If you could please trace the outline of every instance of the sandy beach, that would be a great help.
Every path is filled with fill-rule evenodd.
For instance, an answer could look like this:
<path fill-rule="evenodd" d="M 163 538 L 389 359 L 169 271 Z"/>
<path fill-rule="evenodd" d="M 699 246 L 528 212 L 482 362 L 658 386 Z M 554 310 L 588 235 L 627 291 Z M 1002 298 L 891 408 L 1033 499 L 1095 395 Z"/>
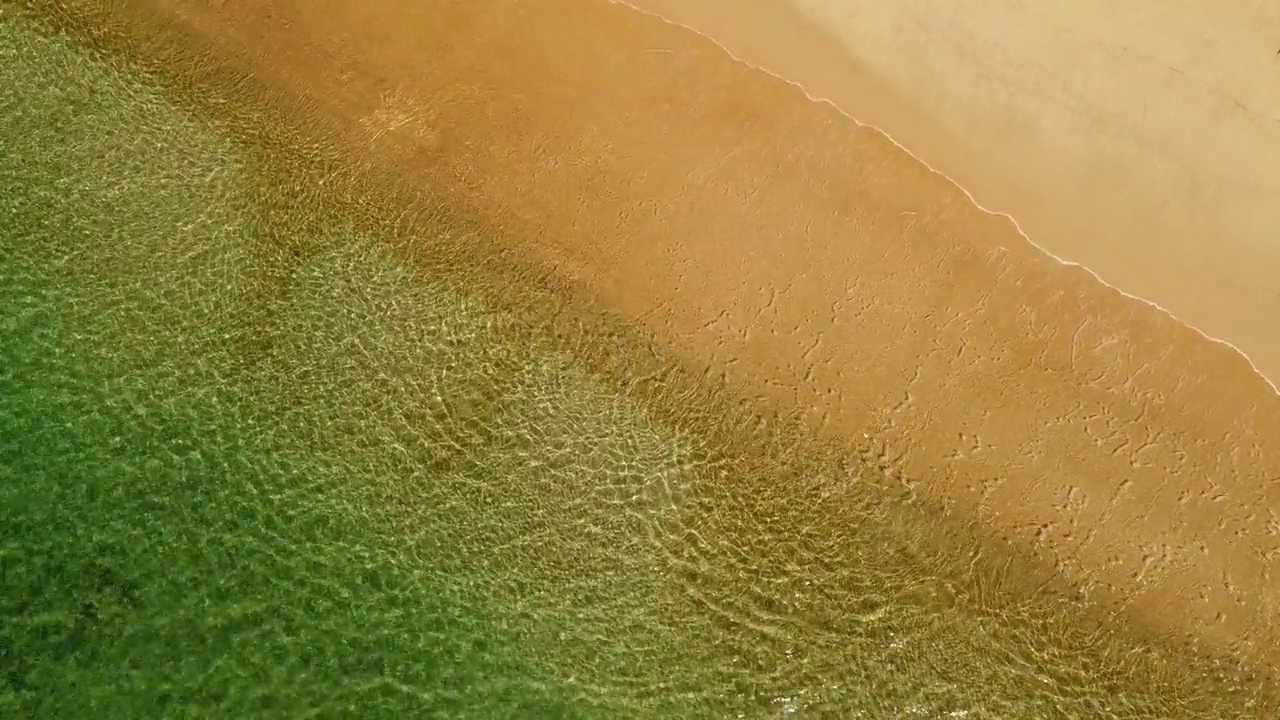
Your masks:
<path fill-rule="evenodd" d="M 1275 329 L 1280 302 L 1275 276 L 1280 264 L 1280 124 L 1280 10 L 1271 4 L 1182 2 L 1141 8 L 1098 3 L 1033 8 L 1014 1 L 945 3 L 929 0 L 888 6 L 859 0 L 771 0 L 746 6 L 721 0 L 626 0 L 628 4 L 704 34 L 744 61 L 800 84 L 812 97 L 829 101 L 854 118 L 882 129 L 916 156 L 964 187 L 983 208 L 1013 216 L 1032 242 L 1066 262 L 1081 263 L 1107 283 L 1157 305 L 1211 337 L 1237 346 L 1274 385 L 1280 377 L 1280 334 Z"/>
<path fill-rule="evenodd" d="M 789 84 L 735 60 L 708 39 L 622 5 L 595 0 L 465 0 L 230 4 L 205 0 L 120 0 L 110 4 L 68 1 L 64 10 L 138 55 L 213 88 L 233 71 L 255 79 L 244 100 L 281 124 L 274 133 L 339 149 L 356 176 L 370 183 L 429 184 L 511 245 L 510 252 L 650 336 L 696 376 L 720 379 L 766 422 L 772 413 L 798 412 L 817 436 L 877 446 L 885 474 L 931 505 L 1048 564 L 1128 623 L 1272 670 L 1280 668 L 1280 587 L 1272 575 L 1280 540 L 1280 398 L 1242 355 L 1162 312 L 1036 250 L 1008 219 L 981 210 L 961 189 L 888 139 Z M 951 125 L 947 115 L 964 97 L 942 94 L 942 76 L 916 90 L 938 101 L 926 109 L 906 86 L 920 71 L 894 76 L 868 61 L 862 78 L 882 105 L 857 117 L 898 131 L 899 140 L 973 192 L 987 207 L 1009 210 L 1046 249 L 1081 262 L 1124 291 L 1157 301 L 1190 324 L 1244 347 L 1260 367 L 1280 370 L 1280 347 L 1264 321 L 1280 310 L 1280 296 L 1265 297 L 1280 249 L 1263 241 L 1277 208 L 1258 200 L 1275 191 L 1275 144 L 1247 145 L 1278 133 L 1274 121 L 1226 114 L 1226 126 L 1202 117 L 1203 143 L 1166 122 L 1163 147 L 1184 151 L 1181 175 L 1132 166 L 1071 144 L 1081 130 L 1018 133 L 996 100 Z M 1220 183 L 1191 184 L 1207 156 L 1237 152 L 1241 168 L 1219 170 Z M 944 71 L 971 71 L 972 44 L 955 55 L 921 55 Z M 836 59 L 844 46 L 830 38 L 811 47 Z M 1114 157 L 1135 157 L 1143 147 L 1130 137 Z M 811 28 L 794 12 L 777 28 Z"/>

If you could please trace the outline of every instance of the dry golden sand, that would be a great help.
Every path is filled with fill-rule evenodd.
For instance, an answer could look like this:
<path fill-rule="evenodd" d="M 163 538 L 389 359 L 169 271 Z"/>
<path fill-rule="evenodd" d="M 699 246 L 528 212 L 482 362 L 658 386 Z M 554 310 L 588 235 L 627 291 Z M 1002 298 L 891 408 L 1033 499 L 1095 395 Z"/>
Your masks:
<path fill-rule="evenodd" d="M 733 60 L 711 41 L 604 0 L 326 0 L 245 4 L 198 0 L 72 1 L 63 8 L 129 37 L 181 37 L 152 59 L 186 58 L 189 75 L 209 81 L 223 71 L 249 73 L 293 138 L 335 128 L 353 166 L 423 184 L 494 229 L 530 264 L 553 268 L 561 279 L 654 338 L 689 367 L 720 379 L 762 409 L 801 410 L 813 431 L 835 440 L 880 443 L 885 472 L 930 502 L 1017 544 L 1149 628 L 1275 668 L 1280 665 L 1280 586 L 1270 574 L 1280 547 L 1280 400 L 1237 352 L 1031 248 L 1007 220 L 982 212 L 956 187 L 879 134 L 806 97 L 796 88 Z"/>

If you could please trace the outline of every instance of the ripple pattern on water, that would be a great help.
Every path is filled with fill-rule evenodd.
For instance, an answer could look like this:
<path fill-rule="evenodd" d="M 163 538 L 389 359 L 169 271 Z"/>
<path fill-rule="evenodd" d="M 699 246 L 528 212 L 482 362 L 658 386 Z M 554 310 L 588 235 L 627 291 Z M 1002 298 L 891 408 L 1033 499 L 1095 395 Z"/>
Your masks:
<path fill-rule="evenodd" d="M 186 111 L 155 83 L 44 28 L 11 5 L 0 11 L 0 389 L 1 613 L 17 620 L 0 631 L 0 710 L 6 716 L 251 716 L 1037 718 L 1257 717 L 1245 690 L 1187 683 L 1160 651 L 1105 632 L 1067 634 L 1053 597 L 1007 602 L 1009 580 L 965 545 L 938 556 L 928 521 L 884 496 L 873 463 L 848 468 L 776 449 L 769 464 L 749 459 L 757 450 L 673 430 L 551 342 L 531 345 L 457 276 L 430 276 L 405 264 L 382 238 L 325 208 L 317 195 L 263 181 L 250 148 L 226 129 Z"/>

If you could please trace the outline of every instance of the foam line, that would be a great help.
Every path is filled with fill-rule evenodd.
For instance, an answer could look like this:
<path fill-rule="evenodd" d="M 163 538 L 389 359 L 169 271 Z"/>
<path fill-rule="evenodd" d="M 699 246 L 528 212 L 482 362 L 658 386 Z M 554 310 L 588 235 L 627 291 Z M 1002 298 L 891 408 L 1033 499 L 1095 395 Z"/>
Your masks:
<path fill-rule="evenodd" d="M 711 42 L 736 61 L 754 70 L 761 72 L 797 88 L 812 102 L 827 105 L 858 125 L 877 132 L 930 171 L 946 180 L 962 192 L 973 206 L 985 213 L 1008 220 L 1027 243 L 1040 252 L 1063 266 L 1080 268 L 1097 282 L 1128 299 L 1146 304 L 1210 341 L 1227 347 L 1243 358 L 1257 376 L 1268 385 L 1275 396 L 1280 397 L 1280 388 L 1258 368 L 1245 352 L 1229 341 L 1211 336 L 1198 328 L 1184 321 L 1162 306 L 1155 302 L 1127 292 L 1107 282 L 1091 269 L 1077 262 L 1062 258 L 1033 241 L 1010 213 L 986 208 L 961 184 L 936 168 L 904 146 L 882 128 L 860 120 L 828 98 L 815 96 L 801 84 L 742 58 L 714 38 L 688 25 L 674 21 L 660 14 L 637 7 L 626 0 L 607 0 L 614 4 L 621 5 L 641 14 L 657 18 L 670 25 L 687 30 Z"/>

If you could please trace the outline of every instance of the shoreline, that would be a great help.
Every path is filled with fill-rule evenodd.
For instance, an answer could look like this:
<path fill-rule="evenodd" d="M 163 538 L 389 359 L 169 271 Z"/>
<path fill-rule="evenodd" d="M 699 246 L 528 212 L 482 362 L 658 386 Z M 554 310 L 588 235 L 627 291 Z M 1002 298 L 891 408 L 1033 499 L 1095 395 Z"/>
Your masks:
<path fill-rule="evenodd" d="M 1280 407 L 1247 391 L 1243 366 L 1143 307 L 1101 293 L 1093 282 L 1014 243 L 1005 223 L 977 209 L 881 135 L 851 125 L 785 87 L 653 19 L 564 0 L 537 3 L 544 11 L 517 32 L 502 25 L 502 7 L 445 5 L 440 15 L 399 7 L 430 35 L 469 26 L 475 47 L 436 48 L 377 11 L 240 9 L 198 10 L 172 2 L 163 17 L 135 16 L 131 33 L 173 22 L 195 41 L 183 52 L 208 52 L 216 62 L 191 70 L 193 77 L 236 66 L 274 91 L 252 102 L 289 106 L 286 129 L 307 138 L 310 116 L 342 129 L 336 141 L 386 163 L 362 172 L 446 181 L 441 193 L 498 229 L 514 247 L 662 343 L 694 373 L 720 379 L 757 407 L 801 413 L 816 433 L 837 440 L 871 435 L 882 445 L 883 470 L 906 487 L 1058 568 L 1072 581 L 1125 599 L 1118 611 L 1168 636 L 1192 635 L 1197 644 L 1232 654 L 1244 643 L 1261 641 L 1248 655 L 1265 665 L 1275 602 L 1250 548 L 1226 534 L 1266 546 L 1266 520 L 1249 509 L 1266 506 L 1277 490 L 1256 483 L 1280 474 L 1263 441 L 1280 421 Z M 591 16 L 578 28 L 607 35 L 588 48 L 561 48 L 578 12 Z M 691 69 L 698 84 L 688 107 L 671 104 Z M 1170 518 L 1156 516 L 1129 489 L 1158 495 Z M 1201 418 L 1225 429 L 1221 438 L 1203 438 Z M 623 66 L 648 48 L 658 49 L 639 70 Z M 1150 337 L 1142 345 L 1124 346 L 1133 326 Z M 1230 572 L 1228 587 L 1216 586 L 1218 562 Z M 1154 349 L 1166 345 L 1185 351 L 1178 359 Z"/>
<path fill-rule="evenodd" d="M 1063 266 L 1081 268 L 1100 284 L 1130 299 L 1147 305 L 1203 336 L 1206 340 L 1223 345 L 1240 355 L 1276 395 L 1280 397 L 1280 387 L 1258 367 L 1244 350 L 1226 339 L 1214 336 L 1179 317 L 1173 312 L 1154 300 L 1127 292 L 1122 287 L 1109 283 L 1090 267 L 1058 255 L 1032 239 L 1011 212 L 989 208 L 977 199 L 972 191 L 900 142 L 885 128 L 859 119 L 852 111 L 844 108 L 830 97 L 815 94 L 801 82 L 790 78 L 745 58 L 704 30 L 671 18 L 661 12 L 644 8 L 633 0 L 607 0 L 644 14 L 655 17 L 673 26 L 692 32 L 714 44 L 735 60 L 751 68 L 794 86 L 813 102 L 828 105 L 856 124 L 879 133 L 905 153 L 952 184 L 965 195 L 976 208 L 992 216 L 1008 220 L 1025 241 L 1037 250 Z"/>
<path fill-rule="evenodd" d="M 1125 269 L 1095 253 L 1095 261 L 1072 259 L 1086 250 L 1073 246 L 1065 232 L 1038 242 L 1019 220 L 1025 210 L 1032 214 L 1028 198 L 1014 195 L 987 201 L 978 197 L 1008 195 L 1008 181 L 972 172 L 967 183 L 954 172 L 982 159 L 958 148 L 969 143 L 961 131 L 926 116 L 929 112 L 903 95 L 903 89 L 869 69 L 850 46 L 842 43 L 837 30 L 817 27 L 796 0 L 774 0 L 746 9 L 721 7 L 719 0 L 703 0 L 691 3 L 662 0 L 609 0 L 704 37 L 739 62 L 799 88 L 812 102 L 828 104 L 855 123 L 878 131 L 908 154 L 958 187 L 980 210 L 1012 221 L 1026 242 L 1063 265 L 1079 267 L 1095 277 L 1099 283 L 1161 311 L 1215 343 L 1219 343 L 1240 354 L 1276 395 L 1280 393 L 1280 347 L 1257 322 L 1250 332 L 1224 332 L 1220 317 L 1186 305 L 1185 297 L 1131 289 L 1137 279 L 1134 274 L 1150 271 Z M 1279 297 L 1253 296 L 1234 302 L 1231 310 L 1240 314 L 1253 313 L 1263 324 L 1272 314 L 1253 306 L 1269 307 Z M 1096 232 L 1105 221 L 1076 228 Z M 1232 237 L 1237 249 L 1252 240 Z M 876 122 L 863 118 L 862 111 L 880 116 Z M 1242 339 L 1257 346 L 1251 352 L 1241 345 Z M 1040 179 L 1024 177 L 1021 181 L 1035 185 Z M 1270 340 L 1271 344 L 1264 357 L 1261 348 Z M 821 10 L 827 7 L 818 1 L 813 4 Z M 900 129 L 907 139 L 897 138 Z"/>

